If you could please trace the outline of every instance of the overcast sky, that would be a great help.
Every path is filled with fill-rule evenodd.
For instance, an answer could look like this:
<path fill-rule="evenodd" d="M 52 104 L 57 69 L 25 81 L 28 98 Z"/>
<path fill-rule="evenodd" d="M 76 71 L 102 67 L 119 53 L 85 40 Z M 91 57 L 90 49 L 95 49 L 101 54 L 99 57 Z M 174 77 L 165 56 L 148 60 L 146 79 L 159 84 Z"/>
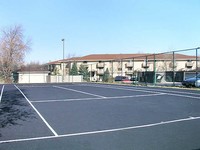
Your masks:
<path fill-rule="evenodd" d="M 200 46 L 200 0 L 0 0 L 0 28 L 15 25 L 22 25 L 24 30 L 25 36 L 32 39 L 32 50 L 26 57 L 26 62 L 34 61 L 38 61 L 42 63 L 62 59 L 62 43 L 61 39 L 65 37 L 65 57 L 72 56 L 81 56 L 89 54 L 106 53 L 153 53 L 196 47 Z"/>

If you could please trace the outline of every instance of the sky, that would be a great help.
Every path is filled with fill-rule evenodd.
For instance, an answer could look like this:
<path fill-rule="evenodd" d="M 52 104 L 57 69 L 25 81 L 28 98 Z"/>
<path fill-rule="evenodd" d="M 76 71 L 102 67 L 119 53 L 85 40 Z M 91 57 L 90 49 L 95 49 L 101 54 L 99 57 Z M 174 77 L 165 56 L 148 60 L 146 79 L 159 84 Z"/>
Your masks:
<path fill-rule="evenodd" d="M 122 53 L 126 54 L 131 53 L 155 53 L 175 50 L 180 49 L 191 48 L 200 46 L 200 0 L 0 0 L 0 29 L 2 29 L 16 25 L 21 25 L 24 30 L 25 39 L 31 39 L 31 50 L 26 54 L 25 63 L 33 62 L 48 63 L 46 62 L 58 60 L 63 58 L 63 44 L 61 39 L 65 38 L 65 45 L 64 49 L 65 53 L 65 58 L 75 56 L 77 57 L 92 54 L 118 54 Z"/>

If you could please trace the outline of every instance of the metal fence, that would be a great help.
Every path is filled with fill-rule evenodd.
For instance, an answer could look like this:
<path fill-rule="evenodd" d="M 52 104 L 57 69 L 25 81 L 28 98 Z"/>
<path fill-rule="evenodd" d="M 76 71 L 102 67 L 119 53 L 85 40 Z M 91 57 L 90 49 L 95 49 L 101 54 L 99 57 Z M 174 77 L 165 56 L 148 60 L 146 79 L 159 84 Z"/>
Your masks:
<path fill-rule="evenodd" d="M 113 79 L 113 81 L 116 76 L 125 76 L 132 79 L 134 83 L 146 85 L 170 85 L 177 86 L 181 85 L 181 82 L 187 78 L 193 77 L 197 75 L 200 71 L 200 49 L 199 47 L 197 48 L 179 50 L 162 53 L 145 55 L 129 58 L 124 58 L 120 60 L 111 60 L 110 71 L 110 73 Z"/>
<path fill-rule="evenodd" d="M 83 80 L 88 81 L 104 81 L 106 75 L 108 78 L 108 71 L 109 73 L 109 78 L 106 82 L 115 82 L 115 77 L 118 76 L 128 78 L 132 80 L 134 84 L 149 85 L 159 85 L 180 86 L 182 81 L 188 78 L 193 77 L 200 73 L 200 47 L 195 48 L 166 52 L 162 53 L 148 54 L 149 55 L 139 54 L 133 55 L 130 57 L 126 55 L 122 55 L 117 58 L 113 59 L 92 60 L 71 60 L 64 62 L 65 66 L 60 63 L 57 67 L 52 67 L 58 65 L 54 64 L 46 70 L 50 71 L 48 73 L 44 70 L 40 70 L 40 74 L 42 71 L 41 81 L 39 81 L 39 78 L 34 78 L 36 75 L 32 72 L 28 68 L 29 72 L 26 72 L 26 82 L 30 82 L 30 78 L 35 80 L 37 80 L 33 82 L 48 82 L 47 78 L 43 76 L 53 75 L 52 76 L 58 75 L 62 77 L 62 82 L 69 82 L 64 80 L 64 76 L 69 76 L 72 68 L 72 64 L 76 63 L 78 68 L 80 68 L 80 65 L 84 66 L 88 69 L 84 70 L 87 72 L 78 73 L 83 76 Z M 60 82 L 61 78 L 56 77 L 56 82 Z M 64 72 L 64 75 L 62 73 Z M 63 70 L 64 66 L 64 71 Z"/>

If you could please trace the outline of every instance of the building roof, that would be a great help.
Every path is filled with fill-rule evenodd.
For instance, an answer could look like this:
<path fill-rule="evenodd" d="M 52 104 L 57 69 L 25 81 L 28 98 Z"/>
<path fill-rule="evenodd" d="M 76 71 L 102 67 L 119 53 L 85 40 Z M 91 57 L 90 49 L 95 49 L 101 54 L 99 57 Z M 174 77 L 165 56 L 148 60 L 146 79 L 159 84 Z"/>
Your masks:
<path fill-rule="evenodd" d="M 80 61 L 101 61 L 114 60 L 118 60 L 130 58 L 143 56 L 147 54 L 92 54 L 90 55 L 84 56 L 79 58 Z"/>
<path fill-rule="evenodd" d="M 74 57 L 66 59 L 59 60 L 47 63 L 50 64 L 59 64 L 62 62 L 81 61 L 81 62 L 88 61 L 110 61 L 114 60 L 129 59 L 140 60 L 145 60 L 147 58 L 149 60 L 154 60 L 154 54 L 142 54 L 138 53 L 136 54 L 94 54 L 88 55 L 81 57 Z M 171 53 L 166 53 L 162 54 L 155 54 L 155 59 L 158 60 L 172 60 L 173 58 L 173 54 Z M 197 57 L 195 56 L 193 56 L 181 54 L 175 54 L 174 56 L 175 60 L 193 60 Z"/>

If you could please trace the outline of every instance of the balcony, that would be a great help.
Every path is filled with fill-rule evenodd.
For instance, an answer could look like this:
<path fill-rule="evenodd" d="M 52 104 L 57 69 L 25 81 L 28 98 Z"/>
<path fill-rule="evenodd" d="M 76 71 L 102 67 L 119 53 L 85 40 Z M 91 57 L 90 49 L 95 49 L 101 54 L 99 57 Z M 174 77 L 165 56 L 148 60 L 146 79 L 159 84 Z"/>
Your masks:
<path fill-rule="evenodd" d="M 122 70 L 122 66 L 120 65 L 118 65 L 117 68 L 118 70 Z"/>
<path fill-rule="evenodd" d="M 97 75 L 103 75 L 104 74 L 104 70 L 102 69 L 98 70 L 97 71 Z"/>
<path fill-rule="evenodd" d="M 185 64 L 186 68 L 192 68 L 193 66 L 193 65 L 192 61 L 187 62 Z"/>
<path fill-rule="evenodd" d="M 97 63 L 96 67 L 99 68 L 104 68 L 104 63 Z"/>
<path fill-rule="evenodd" d="M 147 63 L 142 63 L 142 68 L 146 68 L 145 69 L 149 68 L 149 64 Z"/>
<path fill-rule="evenodd" d="M 133 73 L 133 71 L 126 71 L 125 74 L 130 75 L 134 74 Z"/>
<path fill-rule="evenodd" d="M 170 68 L 176 68 L 177 66 L 177 62 L 172 63 L 174 62 L 170 62 L 169 65 Z"/>
<path fill-rule="evenodd" d="M 126 63 L 125 67 L 126 65 L 126 68 L 133 68 L 133 63 L 131 62 L 127 63 Z"/>
<path fill-rule="evenodd" d="M 82 65 L 86 68 L 88 68 L 88 64 L 84 63 Z"/>

